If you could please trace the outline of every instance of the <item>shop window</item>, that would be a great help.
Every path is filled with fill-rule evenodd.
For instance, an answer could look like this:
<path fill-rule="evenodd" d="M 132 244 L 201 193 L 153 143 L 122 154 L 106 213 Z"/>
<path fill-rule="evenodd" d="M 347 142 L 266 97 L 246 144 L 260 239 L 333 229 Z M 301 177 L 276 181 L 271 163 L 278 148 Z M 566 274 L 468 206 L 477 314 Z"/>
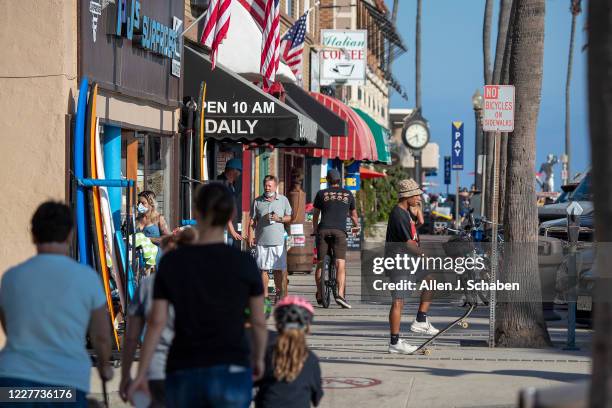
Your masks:
<path fill-rule="evenodd" d="M 152 191 L 156 194 L 159 212 L 169 218 L 171 210 L 171 191 L 172 185 L 171 176 L 173 152 L 173 142 L 171 137 L 152 134 L 137 133 L 136 137 L 138 141 L 138 154 L 137 187 L 138 191 L 148 190 Z"/>
<path fill-rule="evenodd" d="M 286 0 L 286 11 L 285 9 L 286 14 L 292 17 L 293 17 L 293 12 L 294 0 Z"/>

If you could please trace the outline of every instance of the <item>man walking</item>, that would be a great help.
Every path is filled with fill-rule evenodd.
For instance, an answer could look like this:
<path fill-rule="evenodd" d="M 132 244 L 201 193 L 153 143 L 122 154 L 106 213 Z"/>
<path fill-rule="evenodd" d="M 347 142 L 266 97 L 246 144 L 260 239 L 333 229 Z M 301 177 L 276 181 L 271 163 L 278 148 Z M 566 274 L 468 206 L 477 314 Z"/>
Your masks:
<path fill-rule="evenodd" d="M 251 219 L 249 230 L 249 247 L 256 246 L 256 256 L 257 264 L 262 273 L 264 289 L 264 297 L 269 296 L 267 291 L 270 273 L 273 277 L 278 299 L 286 295 L 283 291 L 283 283 L 284 279 L 283 272 L 287 268 L 284 224 L 291 221 L 292 210 L 287 198 L 277 193 L 277 177 L 268 174 L 264 179 L 264 194 L 258 197 L 253 201 L 250 215 Z"/>
<path fill-rule="evenodd" d="M 88 266 L 79 264 L 68 256 L 73 231 L 73 215 L 66 204 L 49 201 L 40 205 L 32 217 L 31 224 L 32 237 L 38 254 L 3 274 L 0 289 L 0 321 L 8 339 L 0 354 L 0 387 L 16 388 L 67 387 L 73 389 L 74 404 L 70 406 L 87 407 L 86 395 L 89 391 L 90 383 L 91 360 L 85 346 L 87 332 L 97 356 L 98 370 L 103 381 L 111 380 L 112 376 L 109 360 L 111 353 L 111 330 L 105 295 L 99 276 Z"/>
<path fill-rule="evenodd" d="M 337 170 L 332 169 L 328 172 L 327 181 L 329 188 L 318 191 L 314 201 L 313 224 L 317 250 L 318 264 L 315 276 L 317 290 L 316 299 L 318 303 L 322 305 L 321 294 L 319 290 L 320 285 L 322 261 L 328 250 L 328 245 L 327 237 L 333 236 L 332 244 L 336 258 L 337 284 L 338 291 L 335 298 L 336 303 L 343 308 L 352 308 L 345 298 L 345 264 L 347 244 L 346 220 L 349 215 L 355 228 L 360 227 L 354 197 L 350 191 L 341 187 L 341 176 Z M 321 220 L 319 225 L 319 216 Z"/>
<path fill-rule="evenodd" d="M 240 197 L 240 186 L 237 185 L 242 169 L 242 164 L 240 160 L 236 158 L 233 158 L 226 162 L 226 163 L 224 172 L 216 179 L 222 182 L 230 189 L 234 198 L 236 212 L 233 218 L 227 223 L 228 240 L 228 244 L 237 248 L 240 249 L 240 242 L 243 238 L 240 232 L 241 228 L 238 228 L 242 215 Z"/>
<path fill-rule="evenodd" d="M 413 256 L 421 256 L 422 252 L 417 231 L 422 192 L 417 183 L 413 179 L 400 180 L 398 195 L 399 202 L 390 213 L 386 234 L 385 257 L 394 257 L 398 254 L 407 254 Z M 410 354 L 418 348 L 411 345 L 399 338 L 402 312 L 406 291 L 395 289 L 392 293 L 392 304 L 389 315 L 390 333 L 389 353 L 397 353 Z M 411 331 L 433 336 L 439 332 L 428 320 L 427 315 L 433 294 L 430 290 L 422 290 L 420 302 L 416 318 L 411 327 Z M 411 274 L 411 271 L 393 271 L 389 274 L 392 282 L 400 282 L 406 279 L 420 279 L 419 271 L 415 274 Z"/>

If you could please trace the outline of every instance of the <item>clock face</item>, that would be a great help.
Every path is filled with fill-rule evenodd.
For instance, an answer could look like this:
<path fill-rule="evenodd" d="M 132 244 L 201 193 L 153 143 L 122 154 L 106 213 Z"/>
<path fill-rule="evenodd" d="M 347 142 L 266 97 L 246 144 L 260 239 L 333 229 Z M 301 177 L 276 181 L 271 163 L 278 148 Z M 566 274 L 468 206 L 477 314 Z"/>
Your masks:
<path fill-rule="evenodd" d="M 428 130 L 424 124 L 420 123 L 413 123 L 406 129 L 403 136 L 404 138 L 404 142 L 410 147 L 414 149 L 422 149 L 428 143 L 429 135 Z"/>

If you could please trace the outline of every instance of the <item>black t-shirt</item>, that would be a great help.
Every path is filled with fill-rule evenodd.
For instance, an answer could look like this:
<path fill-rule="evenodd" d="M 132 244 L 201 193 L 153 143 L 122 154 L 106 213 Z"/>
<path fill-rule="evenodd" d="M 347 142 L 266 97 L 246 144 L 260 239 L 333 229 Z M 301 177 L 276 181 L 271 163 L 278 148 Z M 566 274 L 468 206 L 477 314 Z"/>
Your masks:
<path fill-rule="evenodd" d="M 355 199 L 350 191 L 339 187 L 334 187 L 321 190 L 316 195 L 313 206 L 321 211 L 321 219 L 318 229 L 333 229 L 346 231 L 346 221 L 350 211 L 355 210 Z"/>
<path fill-rule="evenodd" d="M 386 243 L 404 243 L 410 240 L 418 241 L 418 235 L 416 231 L 416 226 L 413 221 L 410 212 L 397 205 L 396 205 L 391 212 L 389 218 L 386 235 Z"/>
<path fill-rule="evenodd" d="M 175 316 L 175 335 L 168 356 L 166 371 L 171 372 L 182 369 L 211 366 L 223 364 L 250 365 L 249 348 L 245 334 L 245 310 L 251 297 L 263 295 L 262 281 L 256 263 L 251 256 L 225 244 L 202 245 L 184 246 L 166 254 L 161 259 L 154 286 L 154 299 L 166 299 L 173 305 Z"/>
<path fill-rule="evenodd" d="M 311 404 L 317 407 L 323 395 L 321 379 L 321 372 L 318 357 L 308 349 L 308 356 L 301 371 L 295 380 L 291 382 L 279 381 L 274 377 L 273 357 L 274 343 L 272 343 L 267 350 L 265 362 L 266 366 L 263 378 L 256 385 L 260 387 L 255 398 L 255 408 L 310 408 Z"/>

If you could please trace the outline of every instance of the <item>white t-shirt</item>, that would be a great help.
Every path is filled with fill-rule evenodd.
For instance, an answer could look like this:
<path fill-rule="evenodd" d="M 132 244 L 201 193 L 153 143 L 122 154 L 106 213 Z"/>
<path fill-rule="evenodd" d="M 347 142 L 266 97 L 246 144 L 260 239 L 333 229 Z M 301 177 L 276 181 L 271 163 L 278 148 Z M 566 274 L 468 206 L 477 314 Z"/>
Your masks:
<path fill-rule="evenodd" d="M 7 331 L 7 341 L 5 347 L 0 352 L 0 377 L 8 377 L 28 380 L 45 384 L 73 387 L 84 392 L 89 392 L 92 363 L 86 349 L 86 335 L 92 311 L 106 305 L 106 299 L 101 280 L 94 270 L 78 263 L 66 256 L 53 254 L 40 254 L 17 266 L 10 269 L 3 275 L 0 290 L 0 307 L 4 313 Z"/>

